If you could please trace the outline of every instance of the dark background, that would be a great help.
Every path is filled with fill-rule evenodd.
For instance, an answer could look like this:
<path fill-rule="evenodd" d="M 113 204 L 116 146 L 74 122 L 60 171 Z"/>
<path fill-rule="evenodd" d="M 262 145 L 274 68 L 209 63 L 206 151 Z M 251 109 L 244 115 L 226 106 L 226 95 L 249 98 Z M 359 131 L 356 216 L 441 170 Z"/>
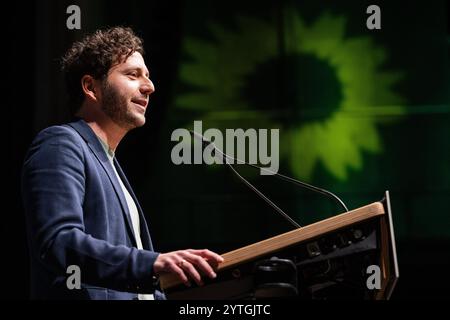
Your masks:
<path fill-rule="evenodd" d="M 210 170 L 204 166 L 174 166 L 170 161 L 170 151 L 174 144 L 169 140 L 172 130 L 202 118 L 205 114 L 183 110 L 176 102 L 176 97 L 190 89 L 179 75 L 182 65 L 189 59 L 183 49 L 183 41 L 189 36 L 211 40 L 207 30 L 207 20 L 234 27 L 229 17 L 238 14 L 282 19 L 283 9 L 293 6 L 299 9 L 304 20 L 311 23 L 324 10 L 348 17 L 346 36 L 368 36 L 391 51 L 384 68 L 402 70 L 404 77 L 393 89 L 405 100 L 406 115 L 393 124 L 379 127 L 380 138 L 384 143 L 383 154 L 362 153 L 364 168 L 350 170 L 346 179 L 336 179 L 319 164 L 308 182 L 333 190 L 353 208 L 381 199 L 385 189 L 391 190 L 401 277 L 392 299 L 448 298 L 450 255 L 450 173 L 449 49 L 448 4 L 443 1 L 404 3 L 378 2 L 382 10 L 382 30 L 370 33 L 365 27 L 365 9 L 371 3 L 363 1 L 331 3 L 327 1 L 235 2 L 179 1 L 104 1 L 30 1 L 25 4 L 15 1 L 3 15 L 6 22 L 4 40 L 5 95 L 6 148 L 3 153 L 7 160 L 5 168 L 7 180 L 2 223 L 2 291 L 7 299 L 27 299 L 29 275 L 24 216 L 20 198 L 20 170 L 26 151 L 34 136 L 45 127 L 70 120 L 58 59 L 73 41 L 98 28 L 120 24 L 130 26 L 143 37 L 147 54 L 146 61 L 157 90 L 151 97 L 146 126 L 129 133 L 119 147 L 117 155 L 145 211 L 156 249 L 162 251 L 192 247 L 207 247 L 222 253 L 289 230 L 290 226 L 253 194 L 225 169 Z M 251 179 L 278 203 L 300 221 L 310 223 L 338 212 L 338 207 L 327 200 L 266 177 L 250 175 Z M 82 30 L 66 29 L 66 7 L 72 4 L 80 5 Z M 256 83 L 256 91 L 248 90 L 252 97 L 258 97 L 267 89 Z M 280 172 L 293 175 L 287 163 L 281 162 Z M 289 104 L 280 99 L 280 112 Z M 284 87 L 284 83 L 275 83 L 274 87 Z M 290 120 L 281 118 L 283 124 Z M 222 125 L 230 125 L 224 119 Z M 279 58 L 286 63 L 291 60 Z"/>

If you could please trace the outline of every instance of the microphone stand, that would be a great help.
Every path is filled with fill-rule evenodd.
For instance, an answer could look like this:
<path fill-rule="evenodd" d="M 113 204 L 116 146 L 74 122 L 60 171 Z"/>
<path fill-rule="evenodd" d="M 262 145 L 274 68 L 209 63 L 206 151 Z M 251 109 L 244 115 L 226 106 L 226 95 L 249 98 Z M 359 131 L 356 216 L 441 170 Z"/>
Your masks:
<path fill-rule="evenodd" d="M 296 222 L 272 201 L 235 170 L 232 165 L 227 161 L 230 159 L 234 161 L 233 163 L 238 163 L 247 165 L 261 170 L 269 173 L 283 180 L 319 193 L 328 197 L 336 201 L 343 207 L 346 212 L 349 212 L 346 206 L 342 200 L 330 191 L 316 187 L 301 181 L 292 178 L 278 173 L 265 168 L 261 167 L 255 165 L 232 157 L 226 154 L 218 148 L 213 142 L 206 139 L 200 134 L 194 131 L 189 130 L 191 134 L 196 138 L 200 139 L 205 146 L 212 145 L 215 150 L 220 153 L 225 160 L 225 164 L 250 188 L 287 220 L 293 225 L 297 228 L 302 227 Z"/>

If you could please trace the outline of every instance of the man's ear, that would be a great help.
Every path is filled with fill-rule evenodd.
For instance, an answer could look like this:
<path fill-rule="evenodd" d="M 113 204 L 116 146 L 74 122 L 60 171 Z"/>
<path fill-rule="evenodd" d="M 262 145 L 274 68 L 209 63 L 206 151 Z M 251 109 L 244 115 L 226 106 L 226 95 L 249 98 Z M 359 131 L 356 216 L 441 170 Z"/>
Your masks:
<path fill-rule="evenodd" d="M 81 79 L 81 83 L 82 89 L 87 99 L 97 102 L 100 96 L 99 97 L 100 91 L 98 85 L 98 81 L 95 80 L 92 76 L 88 75 L 84 75 Z"/>

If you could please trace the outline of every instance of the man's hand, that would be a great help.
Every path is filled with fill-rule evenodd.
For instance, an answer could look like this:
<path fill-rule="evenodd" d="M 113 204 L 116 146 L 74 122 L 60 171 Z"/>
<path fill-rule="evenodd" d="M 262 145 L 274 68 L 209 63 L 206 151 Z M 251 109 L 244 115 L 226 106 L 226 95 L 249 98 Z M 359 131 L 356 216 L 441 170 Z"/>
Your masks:
<path fill-rule="evenodd" d="M 190 286 L 189 279 L 193 279 L 199 286 L 203 285 L 202 279 L 202 275 L 206 275 L 211 278 L 215 278 L 217 274 L 213 271 L 217 268 L 218 264 L 223 262 L 224 260 L 221 256 L 209 250 L 205 249 L 201 250 L 188 249 L 186 250 L 182 250 L 165 253 L 161 253 L 156 260 L 153 267 L 154 271 L 158 275 L 162 273 L 175 273 L 178 277 L 185 285 Z"/>

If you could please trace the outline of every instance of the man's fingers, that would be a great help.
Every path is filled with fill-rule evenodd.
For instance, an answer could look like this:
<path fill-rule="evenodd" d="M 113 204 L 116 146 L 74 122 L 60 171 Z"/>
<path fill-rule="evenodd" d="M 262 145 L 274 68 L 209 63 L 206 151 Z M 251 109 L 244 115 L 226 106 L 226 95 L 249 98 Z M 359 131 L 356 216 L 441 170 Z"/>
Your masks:
<path fill-rule="evenodd" d="M 212 267 L 209 263 L 209 261 L 206 261 L 202 256 L 196 255 L 192 253 L 189 253 L 189 258 L 188 258 L 191 263 L 192 264 L 204 274 L 211 278 L 215 278 L 216 277 L 216 273 L 214 271 Z"/>
<path fill-rule="evenodd" d="M 217 264 L 224 262 L 224 259 L 218 254 L 207 249 L 198 250 L 190 249 L 188 251 L 193 254 L 198 255 L 208 260 L 210 263 L 214 261 Z"/>
<path fill-rule="evenodd" d="M 185 285 L 190 287 L 191 285 L 188 278 L 187 277 L 184 272 L 184 271 L 180 265 L 174 264 L 173 269 L 173 271 Z"/>
<path fill-rule="evenodd" d="M 196 285 L 202 286 L 203 284 L 203 282 L 200 275 L 194 266 L 191 262 L 185 259 L 184 259 L 180 261 L 179 266 L 184 272 L 188 273 L 188 275 L 198 284 Z"/>
<path fill-rule="evenodd" d="M 218 264 L 224 261 L 220 255 L 206 249 L 202 250 L 197 250 L 190 249 L 184 250 L 160 254 L 154 264 L 153 268 L 156 273 L 167 272 L 174 273 L 185 285 L 190 286 L 190 279 L 194 280 L 196 284 L 200 286 L 203 285 L 202 275 L 206 275 L 211 278 L 216 278 L 215 268 L 217 268 Z"/>

